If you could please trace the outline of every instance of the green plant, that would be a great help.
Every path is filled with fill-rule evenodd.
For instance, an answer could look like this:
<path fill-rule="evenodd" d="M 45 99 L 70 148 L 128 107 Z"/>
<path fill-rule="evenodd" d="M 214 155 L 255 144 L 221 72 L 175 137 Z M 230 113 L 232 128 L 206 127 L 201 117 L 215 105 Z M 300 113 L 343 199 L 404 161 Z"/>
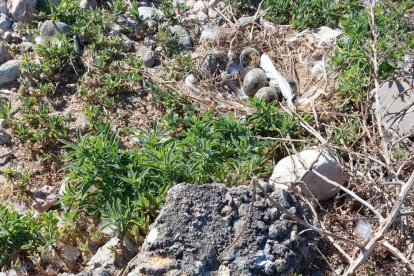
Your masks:
<path fill-rule="evenodd" d="M 58 238 L 57 225 L 57 215 L 51 212 L 43 214 L 39 217 L 35 219 L 30 213 L 22 214 L 13 210 L 9 207 L 3 204 L 0 204 L 0 267 L 7 265 L 13 259 L 18 256 L 39 257 L 40 254 L 55 247 L 55 243 Z"/>
<path fill-rule="evenodd" d="M 366 98 L 371 85 L 370 81 L 372 69 L 370 57 L 371 51 L 369 44 L 371 33 L 367 11 L 361 6 L 341 21 L 345 34 L 345 36 L 338 41 L 336 49 L 331 57 L 331 66 L 339 72 L 340 85 L 338 91 L 344 99 L 342 109 L 348 110 L 356 107 L 363 102 Z M 398 69 L 398 63 L 406 53 L 413 49 L 414 45 L 414 37 L 412 33 L 407 30 L 405 24 L 397 24 L 402 21 L 404 11 L 413 4 L 406 0 L 401 3 L 388 2 L 376 7 L 375 14 L 378 40 L 377 45 L 377 49 L 379 58 L 379 76 L 382 80 L 387 78 Z"/>
<path fill-rule="evenodd" d="M 286 24 L 290 22 L 291 18 L 291 11 L 293 7 L 291 1 L 285 0 L 265 0 L 262 5 L 264 10 L 267 10 L 266 17 L 268 19 L 273 22 L 280 24 Z"/>
<path fill-rule="evenodd" d="M 13 124 L 13 116 L 18 112 L 16 111 L 12 111 L 11 102 L 8 100 L 0 100 L 0 118 L 4 119 L 8 126 L 9 126 Z"/>

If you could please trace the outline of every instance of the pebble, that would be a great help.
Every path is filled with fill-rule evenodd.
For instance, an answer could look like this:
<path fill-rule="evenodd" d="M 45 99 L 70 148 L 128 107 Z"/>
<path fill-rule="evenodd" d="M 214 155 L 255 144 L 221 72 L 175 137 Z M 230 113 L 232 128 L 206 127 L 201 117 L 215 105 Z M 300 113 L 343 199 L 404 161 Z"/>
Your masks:
<path fill-rule="evenodd" d="M 2 13 L 7 14 L 8 12 L 7 5 L 7 1 L 5 0 L 0 0 L 0 13 Z"/>
<path fill-rule="evenodd" d="M 179 38 L 179 43 L 183 46 L 187 48 L 192 47 L 192 42 L 190 37 L 189 34 L 185 28 L 179 25 L 176 25 L 171 28 L 171 33 L 177 35 Z"/>
<path fill-rule="evenodd" d="M 81 0 L 80 5 L 81 8 L 84 9 L 89 10 L 93 10 L 97 8 L 97 1 L 95 0 Z"/>
<path fill-rule="evenodd" d="M 0 13 L 0 29 L 4 30 L 2 31 L 6 31 L 10 30 L 10 29 L 12 25 L 12 23 L 6 14 L 2 13 Z"/>
<path fill-rule="evenodd" d="M 243 90 L 246 95 L 250 97 L 253 97 L 258 90 L 266 85 L 267 81 L 267 78 L 265 73 L 262 69 L 256 68 L 251 70 L 246 74 L 246 75 L 243 81 Z"/>
<path fill-rule="evenodd" d="M 41 26 L 39 30 L 39 32 L 42 37 L 53 37 L 59 32 L 64 35 L 69 33 L 71 30 L 70 26 L 62 22 L 58 22 L 50 20 L 46 20 Z"/>
<path fill-rule="evenodd" d="M 8 10 L 14 22 L 25 22 L 30 23 L 32 20 L 36 1 L 30 0 L 10 0 L 9 6 L 10 4 L 9 10 Z"/>
<path fill-rule="evenodd" d="M 0 144 L 5 145 L 9 144 L 11 140 L 11 138 L 9 134 L 3 130 L 0 130 Z"/>
<path fill-rule="evenodd" d="M 152 67 L 155 65 L 156 60 L 154 50 L 153 52 L 150 48 L 143 46 L 145 47 L 141 47 L 138 52 L 138 56 L 140 56 L 143 60 L 145 67 L 151 68 Z"/>
<path fill-rule="evenodd" d="M 77 260 L 81 255 L 81 251 L 77 248 L 72 246 L 66 245 L 63 248 L 62 258 L 69 264 L 75 264 Z"/>
<path fill-rule="evenodd" d="M 10 60 L 0 66 L 0 85 L 13 82 L 16 81 L 20 74 L 20 66 L 22 62 L 19 60 Z"/>

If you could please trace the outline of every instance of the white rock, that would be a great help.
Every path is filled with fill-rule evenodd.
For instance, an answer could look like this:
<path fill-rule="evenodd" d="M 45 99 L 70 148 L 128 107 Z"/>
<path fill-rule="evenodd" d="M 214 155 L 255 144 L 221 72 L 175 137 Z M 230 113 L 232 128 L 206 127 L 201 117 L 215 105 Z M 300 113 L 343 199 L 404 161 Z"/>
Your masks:
<path fill-rule="evenodd" d="M 12 25 L 12 23 L 6 14 L 2 13 L 0 13 L 0 29 L 4 30 L 2 31 L 6 31 L 10 30 L 10 29 Z"/>
<path fill-rule="evenodd" d="M 97 5 L 97 1 L 95 0 L 81 0 L 80 5 L 81 8 L 84 9 L 88 10 L 92 10 L 96 9 Z"/>
<path fill-rule="evenodd" d="M 19 60 L 10 60 L 0 66 L 0 85 L 13 82 L 16 81 L 20 74 L 20 67 L 22 62 Z"/>
<path fill-rule="evenodd" d="M 414 100 L 413 91 L 409 82 L 401 80 L 391 80 L 382 84 L 379 91 L 379 96 L 381 109 L 380 112 L 382 116 L 382 123 L 386 132 L 397 138 L 408 135 L 414 131 Z M 376 105 L 374 101 L 373 108 L 375 111 Z"/>
<path fill-rule="evenodd" d="M 217 40 L 218 38 L 218 34 L 215 30 L 211 29 L 206 29 L 201 32 L 201 33 L 199 41 L 200 44 L 204 44 L 206 42 L 213 42 Z"/>
<path fill-rule="evenodd" d="M 331 151 L 325 150 L 320 155 L 320 150 L 316 148 L 312 148 L 301 152 L 297 155 L 292 155 L 284 158 L 277 163 L 269 180 L 269 183 L 273 184 L 275 187 L 287 190 L 291 185 L 295 185 L 297 183 L 306 197 L 311 198 L 315 197 L 317 200 L 323 201 L 333 197 L 338 193 L 340 189 L 329 183 L 324 180 L 311 171 L 306 172 L 310 165 L 314 162 L 313 169 L 329 179 L 341 185 L 345 183 L 347 176 L 343 171 L 340 165 Z M 300 180 L 302 177 L 302 183 Z"/>
<path fill-rule="evenodd" d="M 21 50 L 24 51 L 24 52 L 33 50 L 35 47 L 35 45 L 31 42 L 25 41 L 27 42 L 22 42 L 20 45 Z"/>
<path fill-rule="evenodd" d="M 114 265 L 115 259 L 115 254 L 113 248 L 117 246 L 119 242 L 119 238 L 115 237 L 111 239 L 104 245 L 105 246 L 100 247 L 94 256 L 88 261 L 86 270 L 90 270 L 99 267 L 109 267 Z"/>
<path fill-rule="evenodd" d="M 157 10 L 155 8 L 151 7 L 139 7 L 138 10 L 139 16 L 141 20 L 145 20 L 144 21 L 153 19 L 157 13 Z"/>
<path fill-rule="evenodd" d="M 193 6 L 193 11 L 196 12 L 200 12 L 200 11 L 204 13 L 208 13 L 208 4 L 204 3 L 204 1 L 200 0 L 198 0 Z"/>
<path fill-rule="evenodd" d="M 200 22 L 207 22 L 209 17 L 208 16 L 205 12 L 200 11 L 198 12 L 197 13 L 197 20 Z"/>
<path fill-rule="evenodd" d="M 0 128 L 4 128 L 7 127 L 7 123 L 5 119 L 0 119 Z"/>

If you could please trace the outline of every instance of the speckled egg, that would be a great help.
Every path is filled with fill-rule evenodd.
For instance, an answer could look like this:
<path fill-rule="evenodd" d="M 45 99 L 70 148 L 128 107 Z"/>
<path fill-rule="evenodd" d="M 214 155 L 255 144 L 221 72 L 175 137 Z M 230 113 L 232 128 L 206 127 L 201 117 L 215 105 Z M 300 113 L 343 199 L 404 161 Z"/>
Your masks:
<path fill-rule="evenodd" d="M 267 84 L 267 78 L 265 73 L 262 69 L 256 68 L 251 70 L 246 74 L 246 75 L 243 82 L 243 89 L 245 94 L 250 97 L 253 97 L 258 90 L 263 87 Z"/>
<path fill-rule="evenodd" d="M 259 89 L 255 95 L 256 99 L 267 102 L 278 101 L 279 99 L 280 89 L 277 87 L 274 86 L 270 87 L 263 87 Z"/>

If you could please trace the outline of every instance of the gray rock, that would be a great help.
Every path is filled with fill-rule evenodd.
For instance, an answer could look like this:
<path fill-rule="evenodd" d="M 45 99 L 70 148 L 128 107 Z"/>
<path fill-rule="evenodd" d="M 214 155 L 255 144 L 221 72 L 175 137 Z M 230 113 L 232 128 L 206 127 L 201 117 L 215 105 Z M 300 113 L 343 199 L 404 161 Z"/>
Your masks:
<path fill-rule="evenodd" d="M 255 97 L 259 100 L 267 102 L 277 101 L 279 99 L 280 89 L 279 90 L 275 87 L 262 87 L 256 92 Z"/>
<path fill-rule="evenodd" d="M 0 13 L 7 14 L 8 14 L 7 3 L 7 1 L 5 0 L 0 0 Z"/>
<path fill-rule="evenodd" d="M 269 219 L 265 223 L 262 218 L 264 213 L 271 209 L 263 193 L 258 192 L 255 207 L 250 218 L 249 213 L 251 197 L 251 187 L 244 186 L 233 188 L 228 188 L 222 184 L 193 185 L 189 184 L 180 184 L 170 189 L 164 206 L 145 240 L 141 250 L 132 263 L 128 275 L 263 275 L 267 274 L 278 275 L 287 275 L 293 272 L 300 272 L 299 264 L 305 262 L 309 244 L 312 240 L 311 234 L 307 232 L 297 237 L 292 237 L 292 233 L 297 226 L 290 222 L 277 219 Z M 274 190 L 271 185 L 264 183 L 264 187 L 269 195 L 284 206 L 296 207 L 297 215 L 304 219 L 310 219 L 305 205 L 288 195 L 285 191 L 278 189 Z M 234 246 L 222 252 L 232 243 L 247 221 L 251 221 L 241 235 L 239 240 Z M 268 233 L 268 227 L 276 224 L 272 229 L 272 239 Z M 246 209 L 246 213 L 240 214 L 239 209 Z M 279 215 L 274 218 L 280 218 L 281 213 L 277 211 Z M 223 253 L 223 259 L 217 258 Z"/>
<path fill-rule="evenodd" d="M 10 29 L 12 25 L 12 23 L 6 14 L 2 13 L 0 13 L 0 29 L 4 30 L 2 31 L 6 31 L 10 30 Z"/>
<path fill-rule="evenodd" d="M 100 247 L 92 258 L 88 262 L 83 272 L 77 275 L 88 275 L 92 276 L 97 275 L 118 275 L 122 267 L 126 265 L 129 260 L 136 254 L 137 250 L 134 245 L 131 245 L 129 240 L 124 237 L 122 249 L 119 245 L 120 241 L 118 237 L 114 237 L 107 242 L 104 246 Z"/>
<path fill-rule="evenodd" d="M 11 59 L 12 57 L 9 53 L 8 51 L 4 46 L 0 45 L 0 63 L 3 63 Z"/>
<path fill-rule="evenodd" d="M 50 20 L 45 20 L 47 21 L 43 22 L 39 30 L 41 36 L 44 37 L 49 37 L 49 38 L 53 37 L 58 33 L 62 33 L 60 34 L 65 35 L 71 32 L 71 30 L 70 26 L 62 22 L 58 22 Z"/>
<path fill-rule="evenodd" d="M 139 49 L 138 54 L 143 60 L 145 66 L 150 68 L 154 66 L 156 62 L 155 53 L 149 48 L 144 46 Z"/>
<path fill-rule="evenodd" d="M 341 185 L 343 185 L 347 179 L 347 176 L 336 159 L 340 159 L 331 151 L 325 149 L 320 155 L 320 150 L 317 148 L 310 148 L 312 149 L 305 150 L 296 155 L 287 156 L 277 163 L 269 180 L 269 183 L 275 186 L 276 188 L 287 189 L 292 185 L 298 184 L 302 192 L 306 197 L 311 198 L 315 197 L 318 200 L 323 201 L 331 198 L 337 194 L 340 189 L 324 180 L 313 172 L 315 170 L 322 175 L 331 180 Z M 307 171 L 311 164 L 313 164 L 312 171 Z"/>
<path fill-rule="evenodd" d="M 179 25 L 174 25 L 170 30 L 173 35 L 177 35 L 179 38 L 179 43 L 183 46 L 187 48 L 192 47 L 192 42 L 190 37 L 189 34 L 185 28 Z"/>
<path fill-rule="evenodd" d="M 394 80 L 390 80 L 381 85 L 379 92 L 379 97 L 381 108 L 380 112 L 382 117 L 382 122 L 385 132 L 397 138 L 412 134 L 414 130 L 414 98 L 412 86 L 412 81 Z M 375 111 L 376 106 L 375 101 L 372 106 Z"/>
<path fill-rule="evenodd" d="M 266 85 L 267 81 L 267 78 L 265 73 L 262 69 L 256 68 L 251 70 L 246 74 L 246 75 L 243 81 L 243 90 L 246 95 L 250 97 L 253 97 L 258 90 Z"/>
<path fill-rule="evenodd" d="M 6 145 L 10 144 L 11 138 L 9 134 L 3 130 L 0 130 L 0 144 L 5 145 Z"/>
<path fill-rule="evenodd" d="M 20 45 L 22 51 L 27 52 L 27 51 L 31 51 L 35 48 L 35 44 L 31 43 L 33 42 L 29 42 L 25 41 L 27 42 L 22 42 Z"/>
<path fill-rule="evenodd" d="M 10 60 L 0 66 L 0 85 L 13 82 L 16 81 L 20 74 L 20 66 L 22 62 L 19 60 Z"/>
<path fill-rule="evenodd" d="M 35 5 L 37 1 L 35 0 L 10 0 L 8 4 L 8 10 L 14 22 L 25 22 L 29 23 L 32 21 L 34 12 Z"/>
<path fill-rule="evenodd" d="M 81 0 L 80 5 L 81 8 L 84 9 L 89 10 L 93 10 L 97 8 L 97 1 L 95 0 Z"/>

